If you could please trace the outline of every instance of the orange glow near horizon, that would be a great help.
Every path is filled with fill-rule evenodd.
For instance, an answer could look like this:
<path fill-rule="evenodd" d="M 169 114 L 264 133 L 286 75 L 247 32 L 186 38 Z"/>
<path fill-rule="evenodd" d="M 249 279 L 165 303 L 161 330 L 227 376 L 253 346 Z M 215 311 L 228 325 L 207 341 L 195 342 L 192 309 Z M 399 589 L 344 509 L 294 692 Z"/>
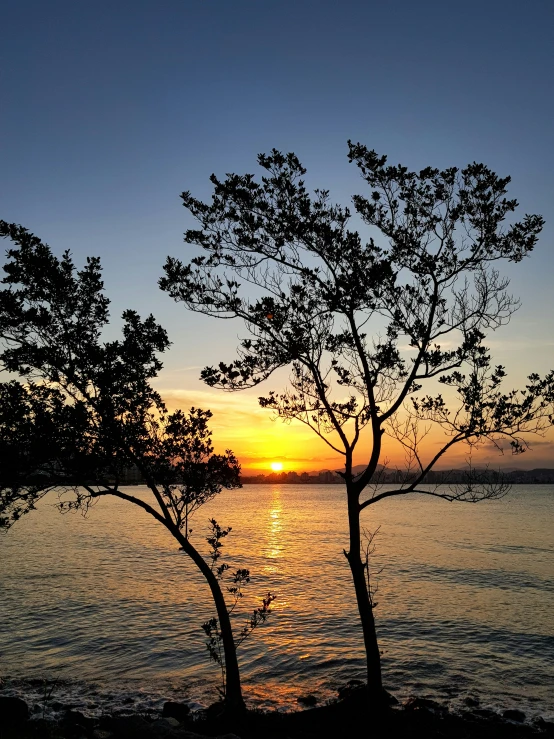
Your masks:
<path fill-rule="evenodd" d="M 227 394 L 214 391 L 159 388 L 170 410 L 177 408 L 187 409 L 193 406 L 212 410 L 213 414 L 210 424 L 216 454 L 231 449 L 238 458 L 244 475 L 253 475 L 284 471 L 296 473 L 340 470 L 344 465 L 344 458 L 330 448 L 309 429 L 298 422 L 284 423 L 272 419 L 271 414 L 258 406 L 257 397 L 245 394 Z M 499 467 L 529 469 L 554 466 L 554 427 L 542 438 L 530 439 L 531 450 L 520 456 L 512 456 L 508 449 L 503 456 L 490 444 L 474 450 L 472 461 L 474 465 L 488 465 L 492 470 Z M 391 469 L 406 469 L 405 455 L 400 445 L 389 437 L 384 437 L 380 463 Z M 420 449 L 423 464 L 427 463 L 447 440 L 439 429 L 434 429 L 423 439 Z M 441 459 L 436 469 L 466 467 L 468 448 L 460 443 Z M 371 436 L 369 432 L 360 439 L 354 458 L 354 465 L 367 463 L 371 450 Z"/>

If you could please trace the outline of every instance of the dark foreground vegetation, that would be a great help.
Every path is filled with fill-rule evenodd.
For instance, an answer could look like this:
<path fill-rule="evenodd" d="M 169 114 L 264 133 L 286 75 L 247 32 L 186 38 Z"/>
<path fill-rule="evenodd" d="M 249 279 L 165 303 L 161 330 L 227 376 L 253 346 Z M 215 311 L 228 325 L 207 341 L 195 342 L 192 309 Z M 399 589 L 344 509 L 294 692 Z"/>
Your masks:
<path fill-rule="evenodd" d="M 248 711 L 232 718 L 222 710 L 222 704 L 215 704 L 203 712 L 193 715 L 186 704 L 171 702 L 165 704 L 161 715 L 105 715 L 98 719 L 88 717 L 77 711 L 68 710 L 57 722 L 40 718 L 29 719 L 29 709 L 22 699 L 0 697 L 0 739 L 200 739 L 207 736 L 229 739 L 303 739 L 365 736 L 377 739 L 395 737 L 409 738 L 424 737 L 428 739 L 447 737 L 454 739 L 516 739 L 528 737 L 554 737 L 554 724 L 538 718 L 531 724 L 525 722 L 525 714 L 516 710 L 507 710 L 501 715 L 489 710 L 479 708 L 478 701 L 468 698 L 468 710 L 455 715 L 433 701 L 422 698 L 410 698 L 401 707 L 391 695 L 390 705 L 377 712 L 368 710 L 366 690 L 362 686 L 349 684 L 339 691 L 337 702 L 290 713 Z M 306 696 L 298 702 L 309 706 L 312 696 Z"/>

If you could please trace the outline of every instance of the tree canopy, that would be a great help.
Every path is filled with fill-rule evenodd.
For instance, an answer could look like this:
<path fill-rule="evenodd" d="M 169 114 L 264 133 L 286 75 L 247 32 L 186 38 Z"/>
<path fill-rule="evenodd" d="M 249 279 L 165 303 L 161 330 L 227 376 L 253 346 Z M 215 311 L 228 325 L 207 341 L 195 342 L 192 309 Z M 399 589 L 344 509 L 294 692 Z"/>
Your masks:
<path fill-rule="evenodd" d="M 502 259 L 518 263 L 532 251 L 544 222 L 539 215 L 526 215 L 521 222 L 506 223 L 518 201 L 505 197 L 510 178 L 500 178 L 482 163 L 443 170 L 428 168 L 413 173 L 403 166 L 389 166 L 381 156 L 359 144 L 349 143 L 349 160 L 355 162 L 371 193 L 352 197 L 357 215 L 369 228 L 369 238 L 350 228 L 351 209 L 332 203 L 327 189 L 309 193 L 303 178 L 306 172 L 295 155 L 274 151 L 257 159 L 264 172 L 259 183 L 253 175 L 229 175 L 222 181 L 212 174 L 213 202 L 204 203 L 185 191 L 182 202 L 200 224 L 200 229 L 186 231 L 185 242 L 201 246 L 204 253 L 187 264 L 169 257 L 160 286 L 190 309 L 224 318 L 243 318 L 250 335 L 241 342 L 236 360 L 203 370 L 202 377 L 209 385 L 231 391 L 258 385 L 280 367 L 291 365 L 290 389 L 281 393 L 271 391 L 259 401 L 285 419 L 296 419 L 310 426 L 333 450 L 345 458 L 346 467 L 365 427 L 369 427 L 374 439 L 373 452 L 360 482 L 363 488 L 375 470 L 381 451 L 380 436 L 389 432 L 413 457 L 423 422 L 442 427 L 448 440 L 428 462 L 418 460 L 419 482 L 444 453 L 456 443 L 508 439 L 515 454 L 525 450 L 527 432 L 540 432 L 550 425 L 553 373 L 542 379 L 532 373 L 523 391 L 503 390 L 506 369 L 494 365 L 485 343 L 486 332 L 505 324 L 518 306 L 494 264 Z M 456 392 L 417 396 L 425 381 L 433 379 Z"/>
<path fill-rule="evenodd" d="M 2 442 L 19 453 L 2 457 L 13 469 L 14 483 L 24 470 L 51 482 L 116 486 L 125 469 L 136 464 L 149 485 L 159 484 L 161 499 L 179 530 L 184 526 L 184 506 L 197 506 L 222 488 L 238 485 L 238 462 L 230 452 L 214 456 L 208 424 L 211 412 L 193 408 L 187 414 L 180 410 L 170 413 L 150 382 L 163 367 L 159 355 L 170 346 L 166 331 L 150 316 L 143 321 L 134 310 L 123 312 L 122 339 L 103 342 L 102 333 L 108 323 L 108 298 L 104 295 L 99 259 L 89 258 L 84 269 L 77 271 L 68 252 L 59 260 L 45 244 L 21 227 L 0 222 L 0 233 L 11 238 L 19 246 L 9 250 L 3 283 L 9 286 L 0 292 L 1 367 L 25 381 L 12 380 L 2 384 Z M 26 458 L 32 459 L 34 468 L 30 470 Z"/>
<path fill-rule="evenodd" d="M 332 202 L 328 189 L 308 190 L 304 178 L 307 173 L 295 154 L 275 150 L 257 157 L 262 176 L 229 174 L 223 180 L 212 174 L 212 202 L 204 202 L 187 191 L 182 194 L 183 204 L 199 225 L 185 232 L 185 242 L 201 249 L 188 264 L 170 256 L 160 286 L 188 309 L 220 318 L 242 318 L 247 332 L 237 349 L 237 357 L 203 369 L 202 378 L 209 385 L 230 392 L 258 386 L 280 368 L 291 367 L 289 387 L 266 392 L 258 401 L 284 421 L 297 420 L 310 427 L 343 460 L 349 523 L 349 551 L 344 551 L 351 568 L 368 659 L 368 684 L 374 698 L 381 692 L 380 656 L 376 640 L 367 550 L 361 542 L 360 511 L 386 497 L 420 493 L 473 502 L 503 495 L 507 486 L 481 474 L 468 473 L 466 485 L 431 485 L 427 474 L 454 445 L 508 444 L 515 455 L 525 451 L 530 434 L 542 434 L 553 422 L 554 372 L 542 378 L 532 372 L 522 390 L 506 388 L 506 368 L 493 363 L 485 335 L 508 322 L 518 305 L 496 265 L 503 260 L 518 263 L 533 250 L 544 221 L 538 214 L 512 220 L 518 201 L 506 197 L 510 177 L 501 178 L 481 163 L 441 170 L 428 167 L 416 173 L 401 165 L 389 165 L 386 158 L 360 144 L 349 142 L 348 161 L 355 163 L 367 188 L 366 195 L 353 195 L 354 211 Z M 378 471 L 384 463 L 383 435 L 393 438 L 405 449 L 406 473 L 395 486 L 380 486 Z M 439 445 L 424 447 L 421 440 L 434 428 L 443 434 Z M 354 453 L 363 458 L 363 472 L 354 470 Z M 353 225 L 354 215 L 364 228 L 363 233 Z"/>
<path fill-rule="evenodd" d="M 212 412 L 195 408 L 170 413 L 151 383 L 163 366 L 159 356 L 170 346 L 167 332 L 150 316 L 143 320 L 134 310 L 123 312 L 122 338 L 106 342 L 102 335 L 108 324 L 108 300 L 104 293 L 99 259 L 89 258 L 81 271 L 76 268 L 68 251 L 58 259 L 46 244 L 20 226 L 0 221 L 0 235 L 11 239 L 15 246 L 8 250 L 0 294 L 0 367 L 17 378 L 0 383 L 0 523 L 5 529 L 30 510 L 49 490 L 58 489 L 60 509 L 85 509 L 99 498 L 110 495 L 138 506 L 164 526 L 200 570 L 210 587 L 217 613 L 218 630 L 225 657 L 227 700 L 235 708 L 243 706 L 233 632 L 220 581 L 214 569 L 190 541 L 189 518 L 199 507 L 223 489 L 240 487 L 239 463 L 231 451 L 215 455 L 208 423 Z M 121 486 L 127 469 L 136 465 L 150 492 L 150 499 Z M 240 570 L 243 584 L 249 580 L 248 570 Z"/>

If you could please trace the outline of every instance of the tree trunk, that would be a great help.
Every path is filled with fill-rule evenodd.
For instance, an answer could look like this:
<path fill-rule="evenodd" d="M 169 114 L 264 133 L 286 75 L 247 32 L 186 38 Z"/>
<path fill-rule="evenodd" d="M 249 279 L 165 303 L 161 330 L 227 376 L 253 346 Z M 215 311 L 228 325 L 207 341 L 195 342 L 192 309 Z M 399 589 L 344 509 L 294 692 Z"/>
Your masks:
<path fill-rule="evenodd" d="M 226 704 L 234 711 L 241 711 L 245 708 L 240 681 L 240 675 L 236 651 L 229 614 L 219 582 L 208 564 L 190 542 L 188 538 L 180 535 L 179 542 L 185 551 L 192 559 L 199 568 L 209 585 L 216 608 L 220 631 L 222 638 L 225 661 L 226 690 L 225 699 Z"/>
<path fill-rule="evenodd" d="M 361 558 L 360 513 L 358 501 L 358 496 L 348 491 L 348 499 L 349 530 L 350 536 L 349 543 L 350 549 L 347 556 L 353 579 L 359 614 L 363 632 L 367 666 L 367 681 L 369 697 L 372 702 L 381 702 L 383 693 L 380 654 L 378 645 L 372 606 L 367 587 L 366 574 L 364 564 Z"/>

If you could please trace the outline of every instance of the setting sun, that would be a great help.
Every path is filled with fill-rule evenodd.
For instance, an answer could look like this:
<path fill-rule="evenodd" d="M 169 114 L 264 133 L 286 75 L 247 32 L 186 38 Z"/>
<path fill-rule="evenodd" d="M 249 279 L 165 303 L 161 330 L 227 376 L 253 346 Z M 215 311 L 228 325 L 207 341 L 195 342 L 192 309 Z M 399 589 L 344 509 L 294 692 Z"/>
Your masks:
<path fill-rule="evenodd" d="M 283 466 L 282 462 L 275 461 L 270 464 L 271 470 L 275 472 L 278 472 L 283 470 Z"/>

